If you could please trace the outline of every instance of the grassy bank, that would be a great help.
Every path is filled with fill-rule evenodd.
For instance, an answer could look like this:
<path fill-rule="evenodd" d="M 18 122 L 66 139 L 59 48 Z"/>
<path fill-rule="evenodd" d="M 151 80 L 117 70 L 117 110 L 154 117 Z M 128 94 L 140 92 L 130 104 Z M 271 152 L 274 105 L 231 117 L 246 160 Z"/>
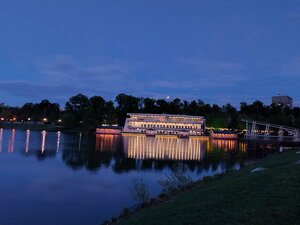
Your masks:
<path fill-rule="evenodd" d="M 180 193 L 170 200 L 161 204 L 142 209 L 117 224 L 128 225 L 176 225 L 199 224 L 212 225 L 229 224 L 227 225 L 247 224 L 251 225 L 258 224 L 267 225 L 265 224 L 280 225 L 285 224 L 289 225 L 300 224 L 300 164 L 295 163 L 300 159 L 300 154 L 295 153 L 300 150 L 298 149 L 287 152 L 270 155 L 265 159 L 252 165 L 235 172 L 230 173 L 217 178 L 208 179 L 205 181 L 199 182 L 192 188 Z M 263 167 L 267 169 L 260 172 L 253 173 L 249 172 L 256 167 Z"/>

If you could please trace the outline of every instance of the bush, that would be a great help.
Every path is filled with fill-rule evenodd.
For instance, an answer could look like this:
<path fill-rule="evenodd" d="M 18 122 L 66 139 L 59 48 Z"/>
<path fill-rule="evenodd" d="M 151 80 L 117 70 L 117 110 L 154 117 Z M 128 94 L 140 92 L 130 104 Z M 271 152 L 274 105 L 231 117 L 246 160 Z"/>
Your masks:
<path fill-rule="evenodd" d="M 170 174 L 165 174 L 165 178 L 159 180 L 159 183 L 162 188 L 163 192 L 171 193 L 172 192 L 176 191 L 176 190 L 185 188 L 193 183 L 192 179 L 189 175 L 185 175 L 182 171 L 178 171 Z"/>
<path fill-rule="evenodd" d="M 130 187 L 131 196 L 137 203 L 141 205 L 149 202 L 150 196 L 149 191 L 147 186 L 143 181 L 142 179 L 133 179 L 131 180 L 132 184 L 131 189 Z"/>

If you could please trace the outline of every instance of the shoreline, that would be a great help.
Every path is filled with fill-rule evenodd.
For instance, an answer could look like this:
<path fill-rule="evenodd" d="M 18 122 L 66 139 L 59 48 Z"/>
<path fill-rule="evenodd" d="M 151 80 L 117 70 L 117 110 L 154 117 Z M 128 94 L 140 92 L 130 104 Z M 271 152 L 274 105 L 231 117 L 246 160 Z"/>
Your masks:
<path fill-rule="evenodd" d="M 1 124 L 0 122 L 0 128 L 5 129 L 27 130 L 36 131 L 42 131 L 55 132 L 62 131 L 60 132 L 74 133 L 78 133 L 83 132 L 92 134 L 96 132 L 95 131 L 87 130 L 86 129 L 74 128 L 72 129 L 61 126 L 50 125 L 46 124 L 6 124 Z"/>
<path fill-rule="evenodd" d="M 293 149 L 282 153 L 275 153 L 270 155 L 263 159 L 246 166 L 237 171 L 231 171 L 211 177 L 207 177 L 202 180 L 196 181 L 190 186 L 171 195 L 162 194 L 140 209 L 132 211 L 126 208 L 118 218 L 113 218 L 111 222 L 106 221 L 101 224 L 114 224 L 127 225 L 142 224 L 146 225 L 196 224 L 202 223 L 207 225 L 224 224 L 297 224 L 300 220 L 300 195 L 298 195 L 300 183 L 300 146 Z M 258 172 L 251 172 L 257 168 Z"/>

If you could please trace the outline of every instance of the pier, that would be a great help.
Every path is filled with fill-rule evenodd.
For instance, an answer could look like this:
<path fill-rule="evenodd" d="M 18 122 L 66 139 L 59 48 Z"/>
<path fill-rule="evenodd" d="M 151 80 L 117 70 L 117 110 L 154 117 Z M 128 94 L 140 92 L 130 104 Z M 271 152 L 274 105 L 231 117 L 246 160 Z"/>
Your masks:
<path fill-rule="evenodd" d="M 271 137 L 277 137 L 280 139 L 284 137 L 291 137 L 294 139 L 300 139 L 300 132 L 299 128 L 290 127 L 271 123 L 252 120 L 242 119 L 242 121 L 246 123 L 246 130 L 245 137 L 248 138 L 252 138 L 257 136 L 261 136 L 267 139 Z"/>

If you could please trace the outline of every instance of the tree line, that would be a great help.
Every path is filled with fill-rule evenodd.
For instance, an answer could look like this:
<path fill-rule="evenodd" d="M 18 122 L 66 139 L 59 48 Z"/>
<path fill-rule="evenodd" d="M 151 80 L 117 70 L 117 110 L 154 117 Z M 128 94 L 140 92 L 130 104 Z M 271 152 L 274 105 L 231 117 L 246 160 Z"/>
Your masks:
<path fill-rule="evenodd" d="M 240 109 L 237 109 L 228 103 L 222 106 L 205 103 L 201 100 L 188 101 L 177 98 L 172 100 L 147 98 L 137 97 L 125 94 L 120 94 L 116 96 L 115 101 L 106 100 L 100 96 L 89 97 L 81 93 L 70 98 L 66 103 L 63 110 L 57 103 L 52 103 L 48 100 L 43 100 L 39 103 L 26 103 L 21 107 L 13 107 L 2 104 L 0 106 L 0 117 L 2 121 L 6 121 L 41 122 L 61 125 L 68 128 L 79 128 L 92 129 L 102 124 L 109 124 L 107 125 L 117 124 L 123 126 L 128 113 L 144 113 L 173 114 L 200 115 L 205 117 L 207 126 L 217 128 L 241 129 L 245 126 L 241 121 L 242 118 L 247 119 L 251 119 L 289 126 L 300 127 L 300 107 L 288 108 L 275 105 L 266 105 L 259 101 L 255 101 L 250 104 L 244 102 L 240 103 Z"/>

